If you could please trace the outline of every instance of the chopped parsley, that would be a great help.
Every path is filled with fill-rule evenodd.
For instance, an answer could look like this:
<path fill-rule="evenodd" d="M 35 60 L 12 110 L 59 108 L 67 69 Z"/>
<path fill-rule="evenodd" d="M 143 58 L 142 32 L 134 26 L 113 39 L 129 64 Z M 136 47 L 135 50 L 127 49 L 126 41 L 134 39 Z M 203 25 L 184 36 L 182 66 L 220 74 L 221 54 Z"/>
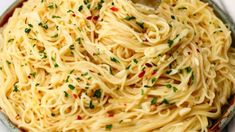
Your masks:
<path fill-rule="evenodd" d="M 169 71 L 165 71 L 167 72 L 165 73 L 169 75 L 172 71 L 173 70 L 168 70 Z"/>
<path fill-rule="evenodd" d="M 36 74 L 36 72 L 32 72 L 34 73 L 30 73 L 30 77 L 31 76 L 35 78 Z"/>
<path fill-rule="evenodd" d="M 88 72 L 84 72 L 86 73 L 81 74 L 81 76 L 87 76 L 88 74 Z"/>
<path fill-rule="evenodd" d="M 132 65 L 130 65 L 126 67 L 126 70 L 129 70 L 131 66 Z"/>
<path fill-rule="evenodd" d="M 60 18 L 62 17 L 58 16 L 53 15 L 52 18 Z"/>
<path fill-rule="evenodd" d="M 35 85 L 36 87 L 40 85 L 41 84 L 37 83 Z"/>
<path fill-rule="evenodd" d="M 70 45 L 69 48 L 70 50 L 74 50 L 75 48 L 75 46 L 74 45 Z"/>
<path fill-rule="evenodd" d="M 50 113 L 52 114 L 50 115 L 54 117 L 56 115 L 54 113 Z"/>
<path fill-rule="evenodd" d="M 93 101 L 90 101 L 89 106 L 90 109 L 94 109 L 95 107 L 92 102 Z"/>
<path fill-rule="evenodd" d="M 138 60 L 137 59 L 133 59 L 133 62 L 137 64 L 138 62 Z"/>
<path fill-rule="evenodd" d="M 67 13 L 71 13 L 70 12 L 74 13 L 74 11 L 72 10 L 68 10 Z"/>
<path fill-rule="evenodd" d="M 185 69 L 187 73 L 190 73 L 192 70 L 192 68 L 190 67 L 186 67 Z"/>
<path fill-rule="evenodd" d="M 116 58 L 112 57 L 110 57 L 110 60 L 116 63 L 120 63 Z"/>
<path fill-rule="evenodd" d="M 58 36 L 58 34 L 54 34 L 56 35 L 52 36 L 52 38 L 57 38 Z"/>
<path fill-rule="evenodd" d="M 80 5 L 78 9 L 78 10 L 80 13 L 83 9 L 83 5 Z"/>
<path fill-rule="evenodd" d="M 174 42 L 174 40 L 168 40 L 168 43 L 167 41 L 169 48 L 171 48 Z"/>
<path fill-rule="evenodd" d="M 145 85 L 144 84 L 144 88 L 151 88 L 151 86 Z"/>
<path fill-rule="evenodd" d="M 164 85 L 168 88 L 172 88 L 172 86 L 173 85 L 169 84 Z"/>
<path fill-rule="evenodd" d="M 18 92 L 19 91 L 17 85 L 14 85 L 13 93 L 14 92 Z"/>
<path fill-rule="evenodd" d="M 29 34 L 31 30 L 30 28 L 25 28 L 25 33 Z"/>
<path fill-rule="evenodd" d="M 111 130 L 113 126 L 111 125 L 113 124 L 108 124 L 110 125 L 106 125 L 106 130 Z"/>
<path fill-rule="evenodd" d="M 102 7 L 103 2 L 104 4 L 104 0 L 100 0 L 100 1 L 95 9 L 98 10 L 100 10 Z"/>
<path fill-rule="evenodd" d="M 59 66 L 56 62 L 54 65 L 55 68 L 59 67 Z"/>
<path fill-rule="evenodd" d="M 86 6 L 89 2 L 89 0 L 84 0 L 84 4 L 86 4 Z"/>
<path fill-rule="evenodd" d="M 99 89 L 95 91 L 93 97 L 100 98 L 101 98 L 101 89 Z"/>
<path fill-rule="evenodd" d="M 171 15 L 171 18 L 175 20 L 176 19 L 174 15 Z"/>
<path fill-rule="evenodd" d="M 151 101 L 151 105 L 155 105 L 157 102 L 157 98 L 153 98 Z"/>
<path fill-rule="evenodd" d="M 67 92 L 65 90 L 64 92 L 64 96 L 67 97 L 69 96 Z"/>
<path fill-rule="evenodd" d="M 89 4 L 91 3 L 87 4 L 87 8 L 90 9 L 91 4 Z"/>
<path fill-rule="evenodd" d="M 165 97 L 162 102 L 162 103 L 167 104 L 169 104 L 169 102 Z"/>
<path fill-rule="evenodd" d="M 79 43 L 77 44 L 81 44 L 81 38 L 80 37 L 75 40 Z"/>
<path fill-rule="evenodd" d="M 137 25 L 143 29 L 144 29 L 144 22 L 136 22 Z"/>
<path fill-rule="evenodd" d="M 178 8 L 178 10 L 184 10 L 188 8 L 185 7 L 182 7 Z"/>
<path fill-rule="evenodd" d="M 173 91 L 176 92 L 177 92 L 178 89 L 175 87 L 173 87 Z"/>
<path fill-rule="evenodd" d="M 51 9 L 57 8 L 57 5 L 53 3 L 49 3 L 48 8 Z"/>
<path fill-rule="evenodd" d="M 43 24 L 41 21 L 38 25 L 44 28 L 44 29 L 48 29 L 48 25 L 47 24 Z"/>
<path fill-rule="evenodd" d="M 132 16 L 126 16 L 124 19 L 128 21 L 136 19 L 136 17 Z"/>
<path fill-rule="evenodd" d="M 76 89 L 74 88 L 76 87 L 71 84 L 69 84 L 68 87 L 72 90 Z"/>
<path fill-rule="evenodd" d="M 141 95 L 144 95 L 144 91 L 145 90 L 141 89 Z"/>
<path fill-rule="evenodd" d="M 155 77 L 150 80 L 152 81 L 150 82 L 155 83 L 157 79 Z"/>
<path fill-rule="evenodd" d="M 32 24 L 28 24 L 28 26 L 32 28 L 34 26 Z"/>
<path fill-rule="evenodd" d="M 64 81 L 67 82 L 68 82 L 70 77 L 71 76 L 67 76 L 66 80 Z"/>

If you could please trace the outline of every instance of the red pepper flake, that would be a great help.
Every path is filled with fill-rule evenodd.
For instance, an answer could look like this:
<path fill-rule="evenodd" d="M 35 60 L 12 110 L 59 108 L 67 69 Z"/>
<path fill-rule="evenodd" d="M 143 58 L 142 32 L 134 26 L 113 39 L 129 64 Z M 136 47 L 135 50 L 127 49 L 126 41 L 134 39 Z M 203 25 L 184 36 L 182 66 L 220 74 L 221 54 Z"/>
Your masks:
<path fill-rule="evenodd" d="M 143 72 L 139 73 L 138 77 L 141 78 L 145 75 L 145 71 L 141 71 Z"/>
<path fill-rule="evenodd" d="M 158 72 L 156 71 L 154 71 L 153 70 L 152 75 L 154 75 Z"/>
<path fill-rule="evenodd" d="M 153 66 L 149 63 L 144 64 L 148 67 L 152 67 Z"/>
<path fill-rule="evenodd" d="M 92 19 L 92 16 L 89 16 L 85 19 L 90 20 Z"/>
<path fill-rule="evenodd" d="M 108 117 L 113 117 L 114 115 L 112 112 L 108 112 Z"/>
<path fill-rule="evenodd" d="M 99 16 L 95 16 L 94 15 L 93 20 L 97 21 L 99 18 Z"/>
<path fill-rule="evenodd" d="M 76 100 L 77 99 L 77 95 L 75 94 L 73 94 L 73 96 Z"/>
<path fill-rule="evenodd" d="M 72 16 L 75 17 L 76 16 L 73 12 Z"/>
<path fill-rule="evenodd" d="M 82 118 L 79 114 L 77 117 L 77 120 L 81 120 Z"/>
<path fill-rule="evenodd" d="M 119 11 L 119 9 L 115 7 L 111 7 L 110 9 L 115 12 Z"/>

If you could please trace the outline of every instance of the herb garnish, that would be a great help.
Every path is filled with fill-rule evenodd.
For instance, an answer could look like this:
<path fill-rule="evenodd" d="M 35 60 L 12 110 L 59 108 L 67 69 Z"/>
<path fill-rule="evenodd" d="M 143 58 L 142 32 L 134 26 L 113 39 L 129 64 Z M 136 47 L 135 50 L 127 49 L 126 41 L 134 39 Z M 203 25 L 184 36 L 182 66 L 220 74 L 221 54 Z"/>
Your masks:
<path fill-rule="evenodd" d="M 65 91 L 64 92 L 64 96 L 67 97 L 68 97 L 68 93 Z"/>
<path fill-rule="evenodd" d="M 95 91 L 93 97 L 100 98 L 101 98 L 101 89 L 99 89 Z"/>
<path fill-rule="evenodd" d="M 114 57 L 110 57 L 110 60 L 116 63 L 121 63 Z"/>
<path fill-rule="evenodd" d="M 136 17 L 132 16 L 126 16 L 124 19 L 128 21 L 136 19 Z"/>
<path fill-rule="evenodd" d="M 68 87 L 72 90 L 76 89 L 74 88 L 76 87 L 71 84 L 69 84 Z"/>
<path fill-rule="evenodd" d="M 90 109 L 94 109 L 95 106 L 93 105 L 92 101 L 90 101 L 89 106 Z"/>
<path fill-rule="evenodd" d="M 155 105 L 157 102 L 157 98 L 153 98 L 151 101 L 151 105 Z"/>
<path fill-rule="evenodd" d="M 106 130 L 111 130 L 112 128 L 112 124 L 108 124 L 110 125 L 106 125 Z"/>

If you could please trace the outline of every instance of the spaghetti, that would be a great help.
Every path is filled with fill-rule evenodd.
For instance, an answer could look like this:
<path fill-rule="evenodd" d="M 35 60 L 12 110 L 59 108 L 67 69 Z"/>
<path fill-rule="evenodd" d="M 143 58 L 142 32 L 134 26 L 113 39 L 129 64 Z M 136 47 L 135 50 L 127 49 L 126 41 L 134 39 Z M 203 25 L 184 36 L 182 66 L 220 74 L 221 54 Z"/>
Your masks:
<path fill-rule="evenodd" d="M 9 21 L 0 31 L 0 106 L 9 119 L 20 128 L 29 131 L 104 131 L 108 130 L 115 131 L 161 131 L 165 132 L 194 131 L 207 131 L 211 119 L 218 119 L 221 115 L 221 107 L 227 103 L 227 99 L 234 93 L 235 83 L 235 50 L 230 48 L 231 38 L 229 29 L 214 14 L 209 5 L 198 0 L 163 0 L 161 4 L 157 10 L 141 5 L 135 4 L 128 0 L 29 0 L 20 8 L 16 9 Z"/>

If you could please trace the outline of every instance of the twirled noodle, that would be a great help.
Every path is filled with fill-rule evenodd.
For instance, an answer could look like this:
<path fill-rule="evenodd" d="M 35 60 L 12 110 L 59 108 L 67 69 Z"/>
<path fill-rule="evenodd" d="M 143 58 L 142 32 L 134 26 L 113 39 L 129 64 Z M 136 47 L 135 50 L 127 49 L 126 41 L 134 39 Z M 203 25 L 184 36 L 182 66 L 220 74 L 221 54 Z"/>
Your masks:
<path fill-rule="evenodd" d="M 16 9 L 9 21 L 1 30 L 0 37 L 0 68 L 0 95 L 0 106 L 5 114 L 20 128 L 29 131 L 102 131 L 108 130 L 117 131 L 157 131 L 170 132 L 207 131 L 211 120 L 221 117 L 221 107 L 227 103 L 227 99 L 234 93 L 235 81 L 235 49 L 230 48 L 231 42 L 230 31 L 214 14 L 212 9 L 207 4 L 197 0 L 163 0 L 161 4 L 157 10 L 141 5 L 135 4 L 128 0 L 29 0 L 20 8 Z"/>

